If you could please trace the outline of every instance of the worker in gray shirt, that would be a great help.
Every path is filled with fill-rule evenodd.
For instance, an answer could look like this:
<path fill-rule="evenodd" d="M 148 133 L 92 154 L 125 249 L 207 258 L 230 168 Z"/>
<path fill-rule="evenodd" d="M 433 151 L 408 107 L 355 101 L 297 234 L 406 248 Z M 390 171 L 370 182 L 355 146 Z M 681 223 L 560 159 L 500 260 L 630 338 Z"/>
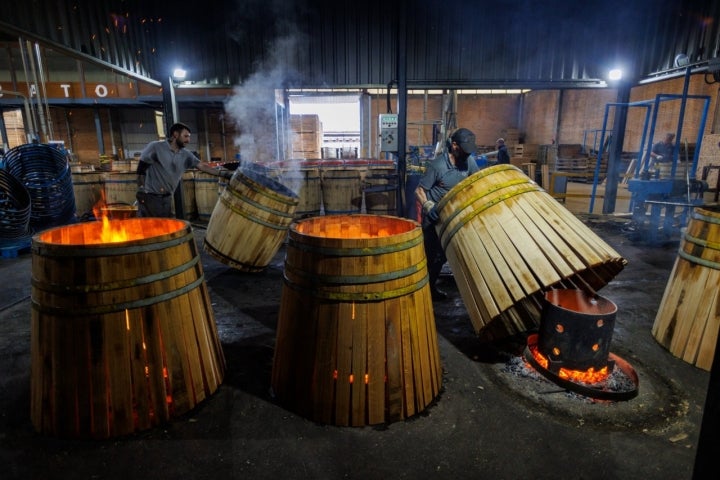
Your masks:
<path fill-rule="evenodd" d="M 424 244 L 428 266 L 429 283 L 433 300 L 443 300 L 447 298 L 446 293 L 437 289 L 436 284 L 443 266 L 447 260 L 439 238 L 434 226 L 439 219 L 436 204 L 456 185 L 473 173 L 480 170 L 473 156 L 477 149 L 474 133 L 464 127 L 454 131 L 446 141 L 447 151 L 440 154 L 429 164 L 415 192 L 417 199 L 423 208 L 422 224 L 424 239 Z"/>
<path fill-rule="evenodd" d="M 172 218 L 172 195 L 180 182 L 183 174 L 187 169 L 195 168 L 210 174 L 227 178 L 232 177 L 232 171 L 216 169 L 204 163 L 185 147 L 189 143 L 191 131 L 187 124 L 177 123 L 171 126 L 168 139 L 150 142 L 141 153 L 140 160 L 137 170 L 137 180 L 138 190 L 136 196 L 138 203 L 138 217 L 157 217 Z"/>

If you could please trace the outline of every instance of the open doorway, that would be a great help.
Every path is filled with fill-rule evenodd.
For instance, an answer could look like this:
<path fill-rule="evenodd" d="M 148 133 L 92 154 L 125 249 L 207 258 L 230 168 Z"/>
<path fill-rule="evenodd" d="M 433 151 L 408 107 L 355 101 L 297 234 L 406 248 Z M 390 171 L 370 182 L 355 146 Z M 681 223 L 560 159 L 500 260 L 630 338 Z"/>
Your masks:
<path fill-rule="evenodd" d="M 318 115 L 321 127 L 320 145 L 322 158 L 356 158 L 361 147 L 360 120 L 360 94 L 302 94 L 302 95 L 289 95 L 289 115 Z"/>

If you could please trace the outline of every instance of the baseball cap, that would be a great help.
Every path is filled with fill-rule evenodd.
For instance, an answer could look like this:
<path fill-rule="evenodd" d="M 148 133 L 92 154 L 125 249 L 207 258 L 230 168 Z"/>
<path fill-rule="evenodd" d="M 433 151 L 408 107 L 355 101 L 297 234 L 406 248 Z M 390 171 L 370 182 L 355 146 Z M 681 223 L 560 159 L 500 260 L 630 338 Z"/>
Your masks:
<path fill-rule="evenodd" d="M 450 140 L 458 144 L 464 152 L 468 154 L 472 154 L 476 152 L 477 148 L 476 143 L 476 138 L 474 133 L 469 130 L 465 128 L 459 128 L 451 135 Z"/>

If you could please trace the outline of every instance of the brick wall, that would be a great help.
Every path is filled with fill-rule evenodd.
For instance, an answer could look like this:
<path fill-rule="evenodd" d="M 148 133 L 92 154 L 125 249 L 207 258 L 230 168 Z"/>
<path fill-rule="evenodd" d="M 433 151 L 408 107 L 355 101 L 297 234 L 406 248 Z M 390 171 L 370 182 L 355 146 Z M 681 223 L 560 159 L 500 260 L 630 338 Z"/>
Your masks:
<path fill-rule="evenodd" d="M 495 140 L 508 132 L 513 132 L 525 146 L 526 157 L 531 157 L 540 145 L 548 145 L 554 141 L 559 144 L 582 144 L 584 140 L 591 147 L 593 138 L 586 138 L 585 132 L 601 129 L 606 105 L 616 101 L 617 91 L 613 89 L 577 89 L 561 91 L 555 90 L 540 90 L 508 95 L 459 95 L 456 107 L 456 124 L 474 130 L 480 146 L 494 146 Z M 218 158 L 232 162 L 236 149 L 234 141 L 238 134 L 233 123 L 226 118 L 221 109 L 182 109 L 181 118 L 193 127 L 192 148 L 198 151 L 203 159 Z M 71 108 L 53 107 L 51 111 L 56 140 L 64 140 L 81 162 L 94 162 L 100 156 L 92 108 Z M 417 95 L 408 95 L 407 145 L 431 145 L 433 138 L 433 123 L 437 127 L 443 119 L 443 96 L 439 94 Z M 693 75 L 690 80 L 689 95 L 711 97 L 704 134 L 717 133 L 720 121 L 717 117 L 718 92 L 715 85 L 705 83 L 703 75 Z M 633 87 L 630 102 L 648 101 L 653 102 L 658 94 L 682 95 L 685 78 L 680 78 Z M 623 151 L 639 152 L 645 114 L 645 108 L 631 107 L 629 111 Z M 667 131 L 675 131 L 680 112 L 681 100 L 675 99 L 660 103 L 655 137 L 651 141 L 656 141 Z M 686 104 L 682 138 L 692 144 L 696 143 L 704 100 L 690 99 Z M 387 103 L 385 94 L 376 94 L 370 97 L 369 129 L 372 146 L 370 156 L 377 156 L 378 114 L 387 112 Z M 123 125 L 123 112 L 134 109 L 115 108 L 112 122 L 115 146 L 120 156 L 128 147 Z M 109 108 L 99 108 L 106 154 L 112 153 Z M 154 111 L 149 108 L 145 128 L 155 131 L 153 119 Z M 397 99 L 393 95 L 390 100 L 393 112 L 397 110 Z M 612 108 L 607 128 L 612 126 L 613 112 Z M 136 150 L 142 146 L 138 144 L 131 147 Z"/>

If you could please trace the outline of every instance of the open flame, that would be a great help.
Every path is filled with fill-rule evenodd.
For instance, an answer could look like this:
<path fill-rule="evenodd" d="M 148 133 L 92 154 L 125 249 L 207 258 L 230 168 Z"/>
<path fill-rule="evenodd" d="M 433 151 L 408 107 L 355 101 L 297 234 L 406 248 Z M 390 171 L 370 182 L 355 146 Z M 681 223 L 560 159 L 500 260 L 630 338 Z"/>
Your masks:
<path fill-rule="evenodd" d="M 113 211 L 106 203 L 104 191 L 101 191 L 101 198 L 92 208 L 94 216 L 102 222 L 102 228 L 100 231 L 99 243 L 118 243 L 128 241 L 132 239 L 126 230 L 122 222 L 112 222 L 110 217 Z M 127 211 L 131 210 L 127 208 L 123 209 Z M 134 207 L 129 208 L 134 209 Z"/>
<path fill-rule="evenodd" d="M 600 383 L 606 380 L 610 373 L 607 366 L 606 366 L 597 371 L 592 366 L 587 370 L 573 370 L 562 367 L 559 370 L 557 374 L 562 379 L 574 382 L 578 382 L 590 385 Z M 529 345 L 528 348 L 535 359 L 542 368 L 549 370 L 549 361 L 539 350 L 537 345 Z"/>
<path fill-rule="evenodd" d="M 127 232 L 122 223 L 118 222 L 113 222 L 106 216 L 102 216 L 102 228 L 100 232 L 100 243 L 113 243 L 124 242 L 130 240 L 130 236 Z"/>

